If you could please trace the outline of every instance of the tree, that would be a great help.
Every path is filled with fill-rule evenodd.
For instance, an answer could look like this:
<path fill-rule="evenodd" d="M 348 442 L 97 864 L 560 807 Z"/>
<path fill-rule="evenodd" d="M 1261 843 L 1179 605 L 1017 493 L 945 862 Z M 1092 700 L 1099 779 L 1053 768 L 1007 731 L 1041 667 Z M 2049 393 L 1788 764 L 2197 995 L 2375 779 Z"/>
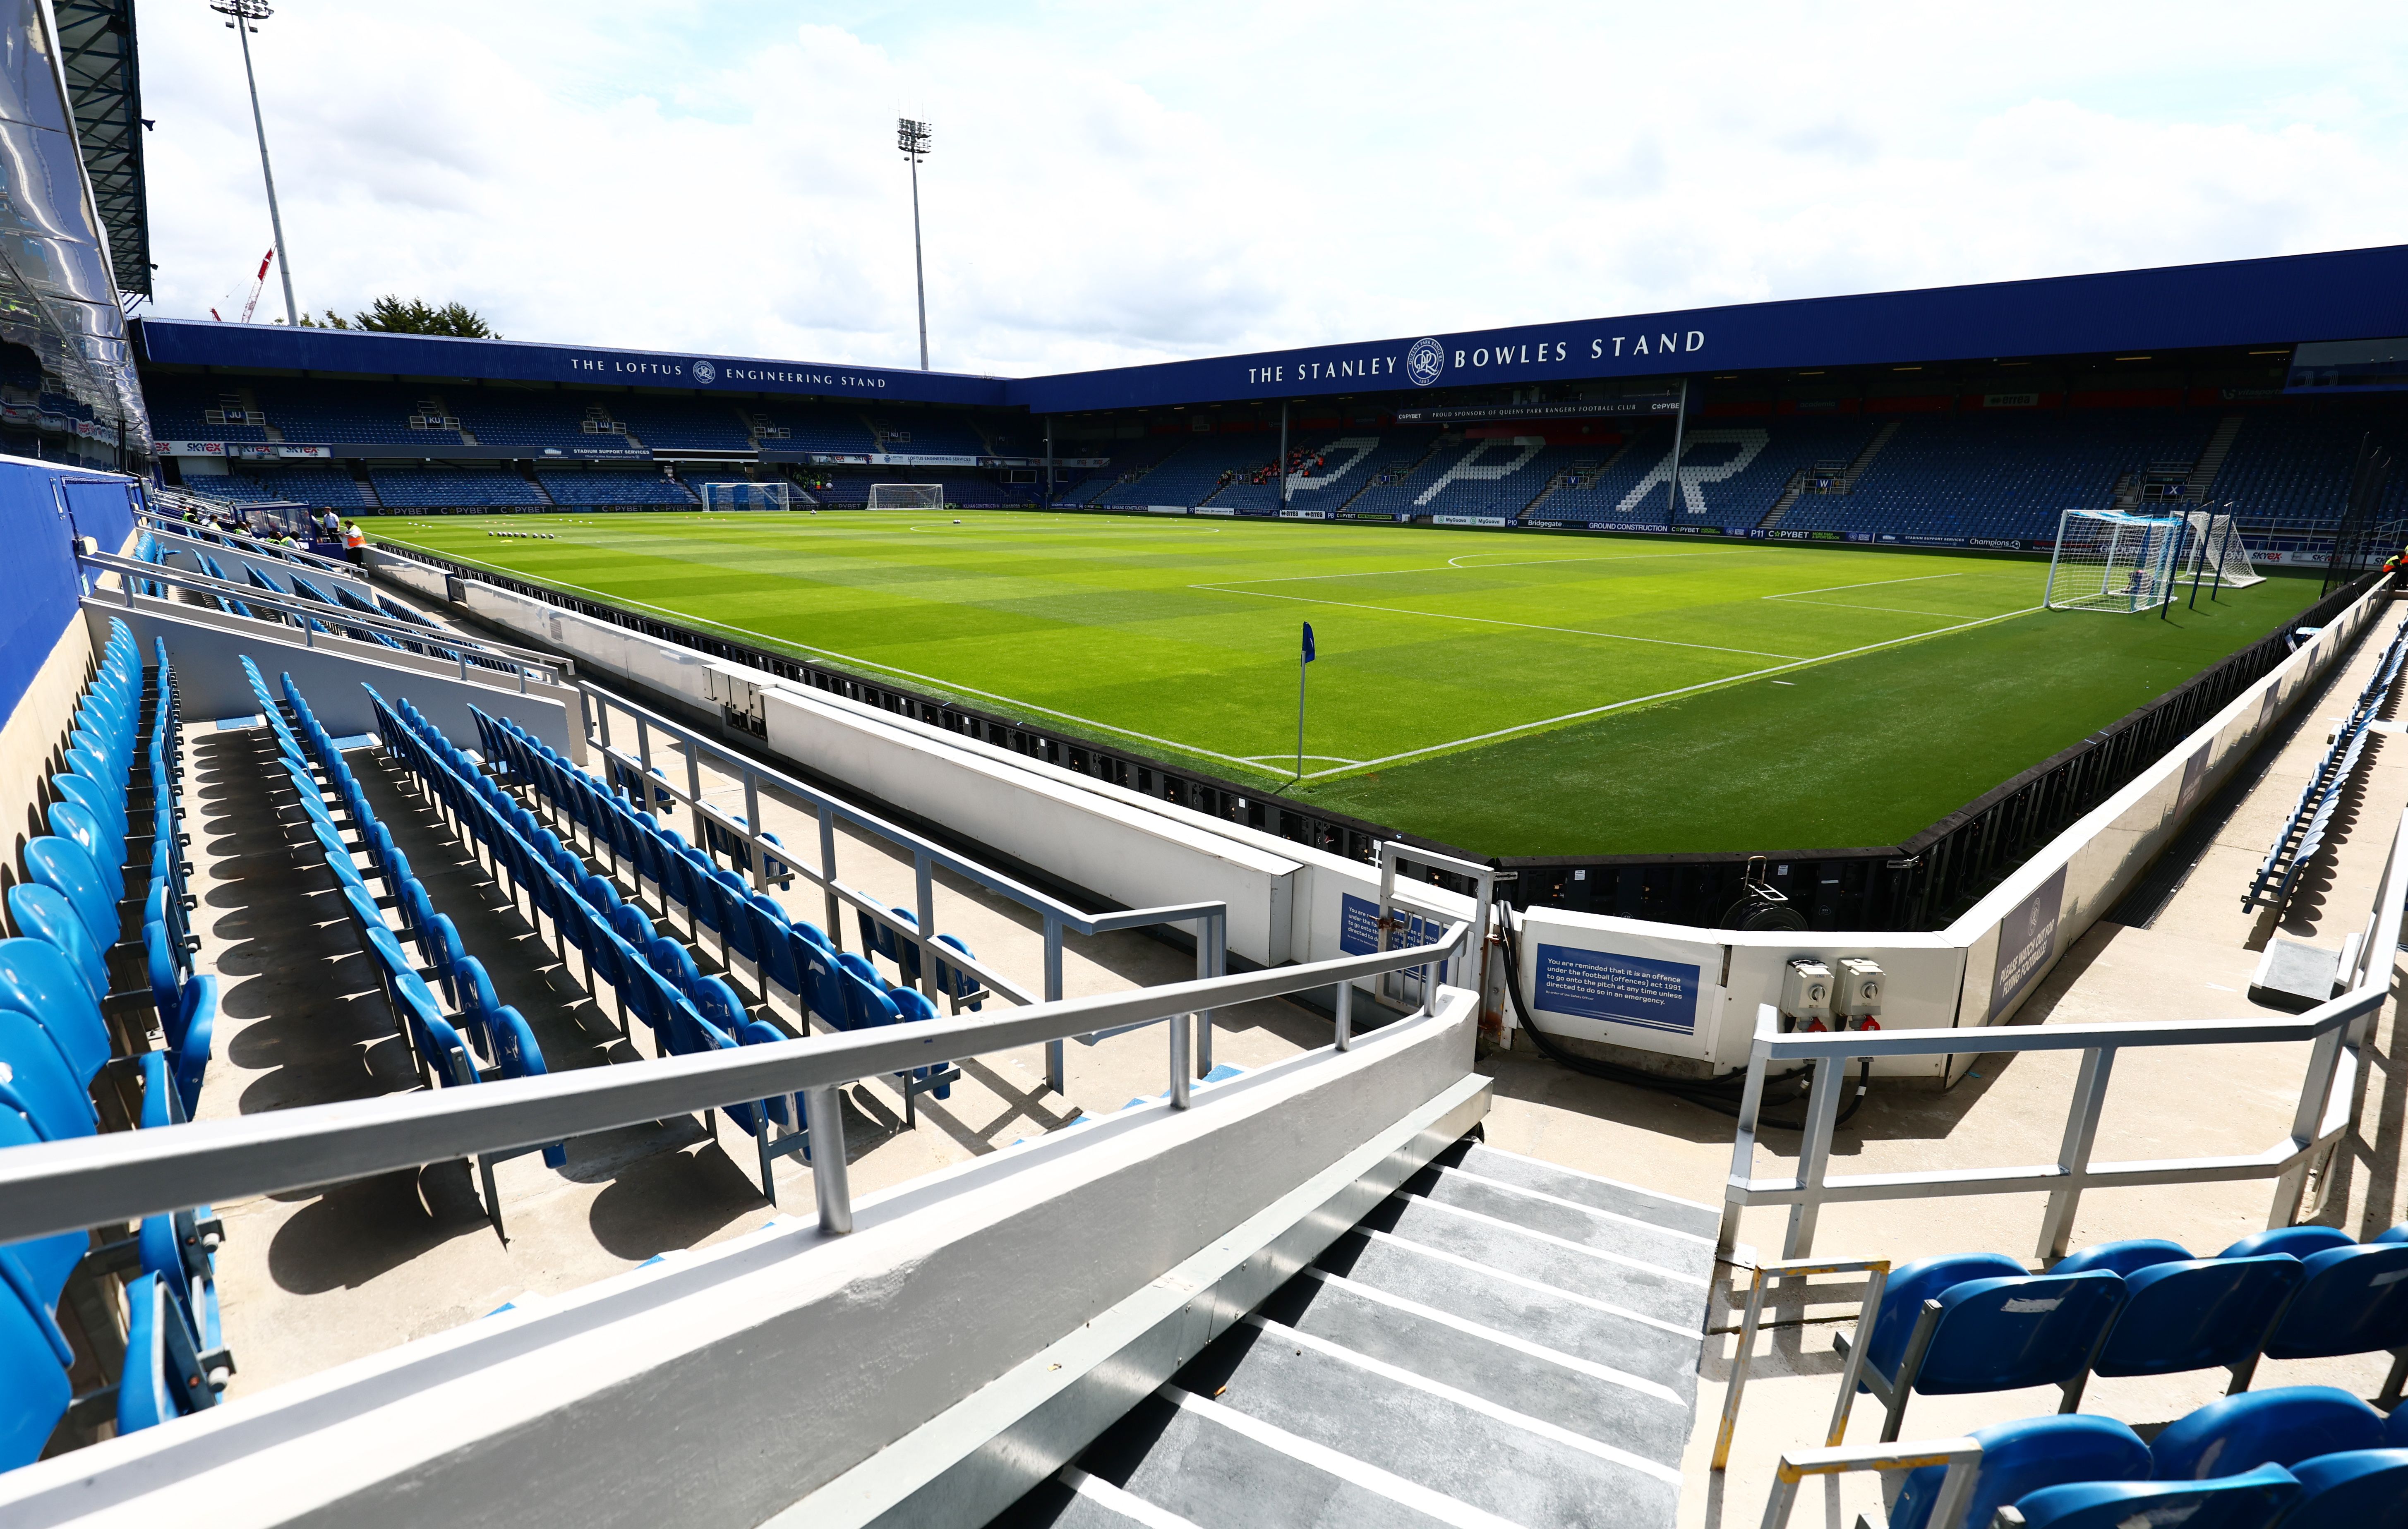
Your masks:
<path fill-rule="evenodd" d="M 312 327 L 346 330 L 351 327 L 351 323 L 330 308 L 325 311 L 322 322 L 304 311 L 298 319 L 298 327 Z"/>
<path fill-rule="evenodd" d="M 389 293 L 375 300 L 369 309 L 352 315 L 351 326 L 374 332 L 447 336 L 461 337 L 502 338 L 479 313 L 455 300 L 437 308 L 420 297 L 406 301 Z M 333 327 L 346 327 L 337 319 Z"/>

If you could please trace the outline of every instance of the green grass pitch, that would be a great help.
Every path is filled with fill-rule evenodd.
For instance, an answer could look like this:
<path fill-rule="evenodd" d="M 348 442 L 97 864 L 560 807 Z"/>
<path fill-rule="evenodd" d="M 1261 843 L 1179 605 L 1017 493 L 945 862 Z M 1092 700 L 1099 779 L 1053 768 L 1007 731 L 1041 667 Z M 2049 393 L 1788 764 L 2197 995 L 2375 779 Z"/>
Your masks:
<path fill-rule="evenodd" d="M 2315 600 L 2316 580 L 2287 574 L 2159 618 L 2042 610 L 2045 560 L 1808 548 L 1763 543 L 1037 512 L 810 513 L 380 518 L 374 535 L 1020 719 L 1038 730 L 1111 744 L 1273 792 L 1295 776 L 1300 622 L 1314 625 L 1302 778 L 1286 795 L 1490 854 L 1591 854 L 1799 850 L 1893 844 L 2263 635 Z M 495 538 L 494 528 L 554 533 L 551 541 Z"/>

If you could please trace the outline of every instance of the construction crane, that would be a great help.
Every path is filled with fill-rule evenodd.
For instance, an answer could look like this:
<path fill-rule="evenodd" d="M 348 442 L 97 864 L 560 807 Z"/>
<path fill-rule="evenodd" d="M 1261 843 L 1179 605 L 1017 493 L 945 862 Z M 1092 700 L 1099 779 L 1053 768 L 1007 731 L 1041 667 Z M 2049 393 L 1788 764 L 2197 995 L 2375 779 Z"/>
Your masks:
<path fill-rule="evenodd" d="M 251 322 L 275 255 L 275 250 L 272 247 L 263 258 L 248 298 L 241 310 L 237 322 L 247 323 Z M 222 322 L 222 317 L 213 307 L 210 310 L 213 319 Z"/>

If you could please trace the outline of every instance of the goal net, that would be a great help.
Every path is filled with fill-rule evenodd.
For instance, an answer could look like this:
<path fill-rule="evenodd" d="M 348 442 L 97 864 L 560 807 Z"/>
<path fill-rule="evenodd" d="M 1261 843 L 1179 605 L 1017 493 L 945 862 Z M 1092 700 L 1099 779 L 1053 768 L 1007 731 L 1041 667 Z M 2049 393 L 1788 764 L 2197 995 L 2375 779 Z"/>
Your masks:
<path fill-rule="evenodd" d="M 2177 570 L 2178 582 L 2188 584 L 2193 579 L 2228 588 L 2246 587 L 2264 580 L 2264 576 L 2257 573 L 2232 517 L 2203 510 L 2184 512 L 2189 536 Z"/>
<path fill-rule="evenodd" d="M 2062 513 L 2044 596 L 2047 607 L 2126 613 L 2155 609 L 2171 597 L 2186 527 L 2181 517 L 2141 517 L 2114 511 L 2068 509 Z"/>
<path fill-rule="evenodd" d="M 790 484 L 782 480 L 761 481 L 732 480 L 701 482 L 695 485 L 705 511 L 783 511 L 791 508 Z"/>
<path fill-rule="evenodd" d="M 867 509 L 940 509 L 945 507 L 944 487 L 940 484 L 875 483 L 868 488 Z"/>

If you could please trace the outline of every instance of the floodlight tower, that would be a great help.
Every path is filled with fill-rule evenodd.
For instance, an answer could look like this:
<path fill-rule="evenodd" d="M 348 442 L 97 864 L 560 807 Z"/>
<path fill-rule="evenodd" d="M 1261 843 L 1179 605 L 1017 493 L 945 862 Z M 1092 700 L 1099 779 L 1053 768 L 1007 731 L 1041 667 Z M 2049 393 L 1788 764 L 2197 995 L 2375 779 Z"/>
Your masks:
<path fill-rule="evenodd" d="M 931 125 L 925 121 L 898 118 L 897 145 L 910 163 L 914 223 L 915 281 L 918 293 L 921 369 L 925 372 L 929 367 L 924 291 L 924 272 L 922 261 L 920 216 L 917 191 L 917 165 L 929 150 L 932 135 Z"/>
<path fill-rule="evenodd" d="M 247 80 L 261 154 L 275 247 L 287 310 L 287 325 L 297 326 L 298 321 L 287 251 L 281 231 L 280 217 L 247 36 L 257 31 L 257 23 L 272 16 L 272 8 L 267 0 L 210 0 L 210 8 L 230 18 L 225 26 L 236 30 L 241 43 Z"/>

